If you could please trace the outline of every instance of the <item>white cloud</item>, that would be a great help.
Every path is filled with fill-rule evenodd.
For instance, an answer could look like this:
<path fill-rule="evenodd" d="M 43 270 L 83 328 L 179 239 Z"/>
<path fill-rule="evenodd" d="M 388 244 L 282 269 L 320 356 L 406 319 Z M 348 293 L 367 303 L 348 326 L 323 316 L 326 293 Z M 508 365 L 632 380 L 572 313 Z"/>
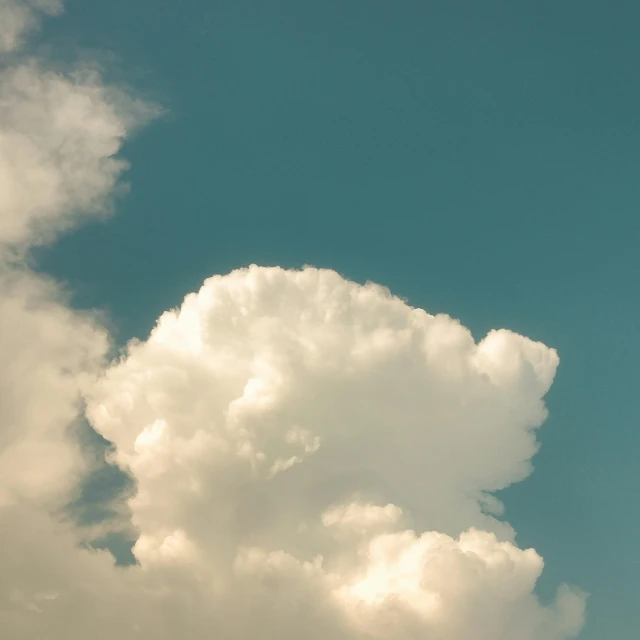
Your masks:
<path fill-rule="evenodd" d="M 122 359 L 103 371 L 109 338 L 95 316 L 71 310 L 59 284 L 17 265 L 31 247 L 49 241 L 84 218 L 108 213 L 125 164 L 117 155 L 124 138 L 154 110 L 109 86 L 91 69 L 60 74 L 31 59 L 0 71 L 0 396 L 0 628 L 6 640 L 113 640 L 296 638 L 347 640 L 469 640 L 566 640 L 575 637 L 583 621 L 584 595 L 563 585 L 554 604 L 542 607 L 533 591 L 543 563 L 535 551 L 518 549 L 511 527 L 495 517 L 502 507 L 491 493 L 527 476 L 536 446 L 534 430 L 547 416 L 543 401 L 559 362 L 554 350 L 507 331 L 493 332 L 478 344 L 459 322 L 412 308 L 379 286 L 353 284 L 331 271 L 309 268 L 299 271 L 253 267 L 210 279 L 178 309 L 164 314 L 147 342 L 131 344 Z M 89 532 L 62 515 L 89 466 L 74 433 L 85 400 L 94 428 L 116 445 L 114 460 L 133 476 L 138 490 L 128 504 L 136 535 L 137 566 L 115 568 L 111 554 L 86 548 Z M 60 11 L 58 2 L 0 2 L 0 50 L 15 50 L 41 14 Z"/>
<path fill-rule="evenodd" d="M 71 311 L 55 283 L 26 272 L 4 272 L 0 279 L 0 508 L 17 503 L 35 502 L 49 506 L 61 506 L 73 492 L 86 465 L 71 429 L 80 409 L 80 392 L 103 363 L 107 345 L 106 334 L 90 316 Z"/>
<path fill-rule="evenodd" d="M 104 85 L 98 73 L 90 68 L 79 69 L 67 74 L 48 70 L 35 61 L 26 61 L 0 74 L 0 183 L 4 186 L 0 192 L 0 249 L 17 251 L 52 240 L 56 233 L 65 230 L 84 218 L 110 213 L 112 196 L 127 163 L 116 155 L 124 139 L 136 125 L 153 115 L 153 109 L 140 101 L 134 100 L 118 89 Z"/>
<path fill-rule="evenodd" d="M 360 555 L 365 558 L 364 568 L 356 579 L 339 588 L 338 594 L 357 623 L 371 637 L 425 637 L 435 640 L 463 639 L 471 637 L 485 640 L 543 638 L 547 640 L 570 637 L 577 633 L 582 626 L 583 602 L 579 595 L 563 587 L 554 608 L 545 610 L 531 594 L 542 568 L 542 559 L 531 549 L 523 551 L 508 542 L 498 543 L 494 535 L 470 529 L 456 540 L 439 533 L 429 532 L 417 537 L 411 530 L 378 536 L 367 542 Z"/>
<path fill-rule="evenodd" d="M 97 393 L 100 403 L 91 408 L 94 423 L 104 436 L 117 444 L 119 460 L 133 469 L 143 498 L 156 482 L 167 482 L 171 496 L 182 481 L 187 496 L 210 496 L 197 467 L 206 456 L 206 473 L 228 473 L 220 482 L 242 485 L 244 493 L 250 478 L 269 478 L 278 467 L 288 471 L 260 484 L 276 492 L 280 511 L 322 509 L 352 489 L 394 503 L 398 500 L 420 526 L 454 534 L 478 523 L 509 537 L 508 528 L 480 512 L 484 496 L 528 475 L 536 444 L 533 429 L 547 417 L 542 397 L 551 383 L 558 360 L 556 352 L 508 331 L 493 332 L 477 346 L 468 330 L 447 316 L 434 316 L 408 306 L 378 286 L 350 284 L 334 272 L 308 268 L 300 272 L 254 268 L 210 279 L 198 294 L 188 296 L 179 312 L 165 313 L 147 343 L 132 346 L 128 360 L 110 370 Z M 165 491 L 161 503 L 169 504 Z"/>
<path fill-rule="evenodd" d="M 120 179 L 128 164 L 117 155 L 125 138 L 136 128 L 158 114 L 157 108 L 131 96 L 117 87 L 105 84 L 97 68 L 86 62 L 66 71 L 56 70 L 41 61 L 18 53 L 0 68 L 0 220 L 0 260 L 20 258 L 31 247 L 51 241 L 60 232 L 91 216 L 102 216 L 111 212 L 113 196 L 123 189 Z M 23 36 L 36 26 L 41 15 L 58 13 L 63 9 L 59 0 L 0 0 L 0 51 L 19 49 Z"/>
<path fill-rule="evenodd" d="M 37 61 L 17 58 L 0 70 L 0 292 L 0 506 L 31 500 L 62 503 L 73 493 L 80 473 L 87 466 L 70 432 L 80 412 L 80 389 L 103 363 L 108 341 L 106 333 L 93 316 L 72 311 L 59 284 L 20 265 L 29 248 L 49 240 L 84 217 L 106 213 L 119 177 L 126 164 L 115 156 L 129 130 L 153 114 L 153 109 L 116 88 L 107 87 L 92 68 L 78 68 L 71 73 L 53 72 Z M 31 2 L 1 2 L 0 7 L 0 44 L 13 34 L 16 47 L 20 33 L 34 24 L 39 13 L 55 13 L 62 9 L 58 2 L 37 1 Z"/>
<path fill-rule="evenodd" d="M 122 361 L 113 365 L 96 385 L 84 383 L 104 352 L 104 334 L 96 341 L 91 319 L 73 315 L 55 299 L 40 312 L 12 302 L 21 325 L 35 329 L 12 347 L 14 369 L 35 372 L 29 387 L 21 377 L 15 382 L 48 411 L 24 421 L 23 435 L 38 425 L 47 433 L 78 463 L 77 449 L 61 426 L 72 419 L 79 388 L 89 400 L 89 415 L 95 427 L 117 445 L 117 461 L 131 471 L 139 487 L 129 506 L 139 535 L 134 550 L 140 565 L 116 569 L 107 553 L 80 548 L 84 532 L 51 516 L 45 488 L 59 486 L 58 494 L 71 491 L 79 467 L 53 465 L 52 456 L 35 450 L 30 457 L 49 475 L 32 483 L 18 471 L 29 469 L 29 457 L 13 468 L 14 501 L 4 501 L 0 562 L 6 579 L 0 592 L 0 617 L 9 639 L 154 638 L 320 638 L 355 640 L 429 638 L 433 640 L 563 640 L 575 637 L 583 622 L 584 596 L 563 586 L 554 605 L 543 607 L 532 593 L 543 563 L 534 550 L 518 550 L 509 528 L 480 511 L 485 492 L 523 477 L 529 467 L 524 463 L 535 450 L 531 429 L 546 416 L 541 399 L 552 380 L 558 360 L 554 351 L 509 332 L 493 333 L 478 345 L 457 321 L 411 308 L 378 286 L 352 284 L 331 271 L 251 268 L 211 279 L 178 310 L 164 314 L 147 342 L 132 344 Z M 28 404 L 16 401 L 13 412 L 20 415 Z"/>
<path fill-rule="evenodd" d="M 209 279 L 198 293 L 189 295 L 180 309 L 163 314 L 147 342 L 131 344 L 126 356 L 91 390 L 88 415 L 95 428 L 117 446 L 116 460 L 137 479 L 138 494 L 129 502 L 140 537 L 134 548 L 142 572 L 167 585 L 177 571 L 187 572 L 204 602 L 201 627 L 194 618 L 188 634 L 204 638 L 214 628 L 225 637 L 317 637 L 548 640 L 574 637 L 582 624 L 584 597 L 564 586 L 554 607 L 542 607 L 532 593 L 543 564 L 537 553 L 516 548 L 511 527 L 482 512 L 488 494 L 526 476 L 536 447 L 533 429 L 547 417 L 542 399 L 553 379 L 558 360 L 554 350 L 507 331 L 493 332 L 478 344 L 457 321 L 412 308 L 379 286 L 350 283 L 331 271 L 309 268 L 299 271 L 254 267 Z M 211 621 L 207 610 L 225 610 L 224 620 Z M 249 622 L 242 617 L 243 606 L 254 612 Z"/>
<path fill-rule="evenodd" d="M 58 0 L 0 0 L 0 53 L 16 50 L 23 44 L 25 36 L 38 27 L 42 15 L 56 15 L 62 11 L 62 2 Z"/>
<path fill-rule="evenodd" d="M 50 70 L 45 63 L 17 56 L 11 57 L 0 71 L 0 520 L 2 524 L 0 563 L 0 628 L 4 639 L 32 637 L 23 628 L 21 612 L 37 616 L 44 608 L 59 604 L 54 587 L 68 572 L 76 577 L 87 558 L 74 549 L 91 532 L 67 529 L 59 523 L 66 505 L 77 497 L 81 481 L 96 463 L 87 457 L 77 438 L 82 419 L 82 391 L 104 366 L 109 337 L 94 315 L 69 309 L 68 298 L 58 283 L 25 267 L 30 247 L 49 241 L 84 217 L 107 214 L 126 163 L 115 156 L 129 131 L 153 114 L 155 110 L 116 88 L 105 85 L 94 68 L 79 66 L 67 73 Z M 58 3 L 0 3 L 0 49 L 17 49 L 22 35 L 35 26 L 39 12 L 56 13 Z M 47 636 L 60 623 L 56 617 L 37 634 Z M 99 566 L 111 569 L 108 557 Z M 52 530 L 52 540 L 42 540 Z M 70 588 L 79 589 L 73 579 Z"/>
<path fill-rule="evenodd" d="M 103 85 L 97 73 L 86 67 L 67 74 L 48 70 L 46 64 L 22 58 L 18 50 L 25 35 L 36 27 L 41 14 L 54 14 L 62 10 L 59 2 L 19 2 L 0 0 L 0 52 L 14 52 L 0 69 L 0 535 L 0 635 L 8 640 L 31 638 L 29 615 L 38 617 L 51 606 L 64 606 L 71 616 L 58 615 L 37 632 L 37 636 L 65 638 L 64 627 L 78 615 L 87 582 L 99 584 L 101 570 L 112 571 L 111 558 L 104 555 L 98 560 L 76 547 L 86 535 L 61 523 L 64 506 L 77 495 L 80 480 L 93 464 L 83 453 L 76 434 L 82 417 L 82 390 L 103 366 L 109 338 L 93 314 L 74 312 L 59 284 L 26 268 L 22 263 L 29 247 L 52 239 L 55 233 L 71 226 L 77 218 L 104 213 L 124 164 L 113 158 L 127 132 L 152 111 L 123 92 Z M 58 583 L 76 590 L 73 602 L 66 601 Z M 98 568 L 88 578 L 84 569 L 89 566 Z"/>

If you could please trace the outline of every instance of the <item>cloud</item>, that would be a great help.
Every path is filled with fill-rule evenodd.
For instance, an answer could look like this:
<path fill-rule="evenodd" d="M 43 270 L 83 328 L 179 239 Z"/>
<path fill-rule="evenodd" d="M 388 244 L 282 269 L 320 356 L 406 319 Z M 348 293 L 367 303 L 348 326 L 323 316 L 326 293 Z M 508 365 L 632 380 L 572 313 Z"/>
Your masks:
<path fill-rule="evenodd" d="M 58 15 L 62 10 L 62 3 L 58 0 L 0 0 L 0 53 L 13 51 L 21 47 L 26 36 L 38 27 L 42 15 Z"/>
<path fill-rule="evenodd" d="M 90 217 L 109 214 L 127 164 L 117 155 L 128 134 L 155 113 L 155 109 L 106 84 L 90 66 L 63 73 L 38 60 L 16 59 L 0 72 L 0 399 L 0 627 L 8 640 L 81 640 L 167 640 L 176 638 L 372 640 L 392 637 L 398 640 L 567 640 L 576 636 L 583 623 L 585 596 L 562 585 L 554 603 L 543 607 L 533 591 L 544 564 L 535 550 L 521 550 L 492 493 L 528 476 L 536 448 L 535 429 L 547 417 L 543 398 L 552 383 L 559 358 L 554 350 L 506 330 L 494 331 L 478 343 L 457 320 L 412 308 L 379 285 L 358 285 L 329 270 L 252 267 L 209 279 L 177 309 L 164 313 L 147 341 L 130 343 L 120 359 L 108 365 L 109 337 L 96 315 L 73 310 L 60 284 L 24 266 L 29 250 Z M 84 420 L 114 445 L 113 460 L 135 482 L 136 494 L 113 510 L 129 516 L 137 565 L 116 568 L 112 554 L 90 547 L 96 529 L 83 527 L 67 513 L 93 463 L 81 446 L 78 431 Z M 16 51 L 41 14 L 62 10 L 57 2 L 0 3 L 0 48 Z M 99 523 L 102 534 L 124 524 Z"/>
<path fill-rule="evenodd" d="M 84 531 L 56 517 L 44 500 L 53 478 L 70 478 L 69 468 L 51 468 L 47 482 L 12 481 L 29 498 L 4 502 L 0 563 L 7 578 L 0 593 L 0 616 L 9 638 L 167 638 L 183 635 L 193 638 L 333 638 L 347 640 L 397 639 L 562 640 L 575 637 L 584 622 L 584 595 L 563 585 L 554 603 L 543 607 L 533 592 L 544 563 L 535 551 L 518 549 L 509 526 L 482 512 L 487 492 L 521 478 L 530 470 L 528 459 L 536 449 L 532 430 L 546 417 L 542 398 L 559 363 L 554 350 L 507 331 L 493 332 L 478 344 L 456 320 L 414 309 L 376 285 L 359 286 L 331 271 L 309 268 L 299 271 L 254 267 L 209 279 L 198 293 L 189 295 L 180 309 L 165 313 L 147 341 L 132 343 L 122 358 L 107 369 L 97 382 L 88 374 L 102 358 L 105 342 L 73 341 L 80 351 L 70 360 L 66 328 L 78 332 L 63 305 L 45 309 L 46 322 L 36 314 L 28 320 L 59 344 L 60 370 L 72 374 L 69 398 L 84 394 L 93 426 L 116 445 L 115 459 L 137 482 L 137 494 L 128 502 L 138 539 L 133 549 L 139 565 L 115 568 L 110 554 L 83 548 Z M 65 395 L 45 395 L 52 383 L 33 378 L 33 394 L 46 408 Z M 16 344 L 16 369 L 39 370 Z M 43 464 L 50 456 L 37 451 L 30 457 Z M 61 324 L 55 332 L 47 327 L 57 313 Z M 73 453 L 73 440 L 59 440 Z M 42 337 L 27 340 L 41 349 Z M 54 432 L 49 415 L 43 430 Z"/>
<path fill-rule="evenodd" d="M 81 389 L 98 371 L 103 362 L 108 342 L 106 334 L 89 314 L 82 314 L 69 309 L 58 287 L 54 282 L 27 272 L 5 272 L 0 275 L 0 485 L 0 508 L 25 501 L 60 507 L 73 491 L 86 464 L 71 429 L 78 416 Z"/>
<path fill-rule="evenodd" d="M 518 550 L 511 527 L 485 512 L 489 493 L 527 476 L 536 447 L 534 429 L 547 417 L 542 398 L 552 382 L 559 358 L 553 350 L 506 330 L 492 332 L 477 345 L 468 330 L 446 315 L 433 316 L 411 307 L 378 285 L 351 283 L 332 271 L 307 268 L 299 271 L 254 267 L 209 279 L 198 293 L 188 295 L 180 309 L 165 313 L 146 342 L 134 344 L 88 393 L 88 416 L 96 430 L 116 445 L 115 460 L 135 478 L 138 493 L 129 502 L 138 537 L 134 550 L 140 571 L 169 588 L 176 575 L 183 575 L 204 606 L 187 628 L 190 637 L 263 637 L 412 638 L 558 639 L 575 637 L 583 621 L 584 597 L 564 586 L 554 606 L 542 607 L 533 592 L 543 561 L 533 550 Z M 224 610 L 224 619 L 212 620 L 209 611 Z"/>
<path fill-rule="evenodd" d="M 104 85 L 99 74 L 92 68 L 80 68 L 66 74 L 49 70 L 42 63 L 27 61 L 4 71 L 0 77 L 0 178 L 3 188 L 0 192 L 0 251 L 20 251 L 52 240 L 58 232 L 66 230 L 86 218 L 111 212 L 112 199 L 117 190 L 119 178 L 128 165 L 116 155 L 124 139 L 137 126 L 154 115 L 155 110 L 141 101 L 130 98 L 122 90 Z"/>
<path fill-rule="evenodd" d="M 534 428 L 547 417 L 542 397 L 551 384 L 558 361 L 555 351 L 507 331 L 492 332 L 477 346 L 468 330 L 446 315 L 434 316 L 410 307 L 379 286 L 351 284 L 336 273 L 309 268 L 301 271 L 253 268 L 208 280 L 198 294 L 187 296 L 181 310 L 164 314 L 147 343 L 131 346 L 128 359 L 111 369 L 98 388 L 90 414 L 97 429 L 118 447 L 118 460 L 136 474 L 141 496 L 157 482 L 167 482 L 170 493 L 162 492 L 164 506 L 186 473 L 175 457 L 190 458 L 189 483 L 207 486 L 196 473 L 202 455 L 224 459 L 225 501 L 231 484 L 237 483 L 246 494 L 250 477 L 266 479 L 258 486 L 273 487 L 280 510 L 324 508 L 350 488 L 403 506 L 421 526 L 455 534 L 479 523 L 508 537 L 512 534 L 502 523 L 482 513 L 489 492 L 504 488 L 530 473 L 530 459 L 536 450 Z M 185 497 L 201 495 L 185 486 Z M 262 495 L 263 510 L 272 498 Z"/>
<path fill-rule="evenodd" d="M 66 294 L 56 282 L 23 266 L 29 248 L 48 241 L 83 218 L 108 212 L 112 197 L 126 163 L 115 156 L 129 132 L 156 111 L 117 88 L 106 86 L 95 69 L 80 66 L 70 73 L 49 70 L 44 63 L 18 56 L 0 71 L 0 281 L 0 507 L 27 500 L 61 503 L 73 493 L 80 473 L 87 465 L 70 431 L 78 422 L 81 386 L 96 374 L 105 356 L 109 337 L 93 315 L 70 310 Z M 20 34 L 34 25 L 40 12 L 54 14 L 62 8 L 58 2 L 3 2 L 0 6 L 0 41 L 17 48 Z"/>
<path fill-rule="evenodd" d="M 0 71 L 0 308 L 0 538 L 3 542 L 0 553 L 0 626 L 3 638 L 30 638 L 21 614 L 35 615 L 58 597 L 52 587 L 66 576 L 82 577 L 83 562 L 93 562 L 87 554 L 77 551 L 87 533 L 63 523 L 66 505 L 78 496 L 80 483 L 96 462 L 85 455 L 78 434 L 82 427 L 82 391 L 104 366 L 109 340 L 96 315 L 70 309 L 66 292 L 57 282 L 28 268 L 28 248 L 53 239 L 56 233 L 72 226 L 80 219 L 106 213 L 125 164 L 114 157 L 126 135 L 154 111 L 116 88 L 106 86 L 92 67 L 80 66 L 69 72 L 53 71 L 46 63 L 23 56 L 19 50 L 28 32 L 36 28 L 41 15 L 58 13 L 62 6 L 57 2 L 17 2 L 0 0 L 0 51 L 8 54 Z M 50 638 L 58 622 L 50 620 L 39 634 Z M 99 565 L 111 568 L 110 556 Z"/>
<path fill-rule="evenodd" d="M 128 132 L 153 113 L 153 108 L 104 83 L 94 69 L 78 67 L 70 73 L 48 70 L 44 62 L 16 57 L 0 70 L 0 277 L 0 507 L 31 500 L 43 504 L 60 506 L 76 489 L 78 478 L 87 465 L 71 432 L 79 422 L 81 389 L 103 364 L 109 337 L 93 315 L 70 310 L 66 294 L 56 282 L 23 266 L 29 248 L 53 239 L 56 233 L 74 225 L 80 219 L 109 212 L 110 201 L 126 163 L 115 156 Z M 3 2 L 0 6 L 0 42 L 11 42 L 17 47 L 19 36 L 36 22 L 39 13 L 55 13 L 62 8 L 57 2 Z"/>

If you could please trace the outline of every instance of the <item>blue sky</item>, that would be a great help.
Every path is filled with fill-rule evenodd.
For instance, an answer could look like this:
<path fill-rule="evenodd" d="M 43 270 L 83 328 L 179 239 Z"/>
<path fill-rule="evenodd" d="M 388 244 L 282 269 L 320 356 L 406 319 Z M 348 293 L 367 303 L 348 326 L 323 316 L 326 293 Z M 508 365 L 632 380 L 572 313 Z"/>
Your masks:
<path fill-rule="evenodd" d="M 189 0 L 179 3 L 113 0 L 107 3 L 68 0 L 64 16 L 48 23 L 38 48 L 102 58 L 107 77 L 164 106 L 167 113 L 124 145 L 131 192 L 117 201 L 117 215 L 104 223 L 91 223 L 36 253 L 37 268 L 69 283 L 77 306 L 106 309 L 118 343 L 147 336 L 157 317 L 210 277 L 248 264 L 328 267 L 357 282 L 378 281 L 416 307 L 457 317 L 480 339 L 492 328 L 505 327 L 558 349 L 562 364 L 546 401 L 551 415 L 538 434 L 542 447 L 534 460 L 535 474 L 501 494 L 520 547 L 534 546 L 546 561 L 538 592 L 548 599 L 560 581 L 577 585 L 590 594 L 584 640 L 636 638 L 640 627 L 638 537 L 638 372 L 640 299 L 637 294 L 640 185 L 638 180 L 640 8 L 635 2 L 422 2 Z"/>

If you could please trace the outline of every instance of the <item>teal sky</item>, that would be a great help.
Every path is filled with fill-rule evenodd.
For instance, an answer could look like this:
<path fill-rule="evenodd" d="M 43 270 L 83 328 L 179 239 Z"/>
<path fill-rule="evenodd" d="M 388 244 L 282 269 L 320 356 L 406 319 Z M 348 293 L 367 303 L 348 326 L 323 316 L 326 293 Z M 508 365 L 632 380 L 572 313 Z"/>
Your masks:
<path fill-rule="evenodd" d="M 160 312 L 178 303 L 207 276 L 252 263 L 330 267 L 355 280 L 380 282 L 415 306 L 456 316 L 480 338 L 491 328 L 506 327 L 559 349 L 560 371 L 548 399 L 550 418 L 540 432 L 541 448 L 533 477 L 502 494 L 521 546 L 534 546 L 547 562 L 539 590 L 544 597 L 565 580 L 591 593 L 583 640 L 636 640 L 640 626 L 638 419 L 640 276 L 639 238 L 640 60 L 640 3 L 627 1 L 367 1 L 185 0 L 175 3 L 140 0 L 67 0 L 65 17 L 48 23 L 46 41 L 51 48 L 117 52 L 109 67 L 113 78 L 164 104 L 168 114 L 126 145 L 132 188 L 109 223 L 88 225 L 38 254 L 40 268 L 71 283 L 80 305 L 107 308 L 119 341 L 146 335 Z"/>

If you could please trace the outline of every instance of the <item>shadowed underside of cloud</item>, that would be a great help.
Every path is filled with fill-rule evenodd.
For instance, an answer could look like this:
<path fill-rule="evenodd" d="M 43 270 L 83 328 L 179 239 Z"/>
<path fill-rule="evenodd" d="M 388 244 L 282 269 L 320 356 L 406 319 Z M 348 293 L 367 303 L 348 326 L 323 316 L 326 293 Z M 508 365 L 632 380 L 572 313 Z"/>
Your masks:
<path fill-rule="evenodd" d="M 543 401 L 559 362 L 554 350 L 502 329 L 477 342 L 457 320 L 412 308 L 378 285 L 358 285 L 329 270 L 252 267 L 209 279 L 176 310 L 165 313 L 146 342 L 131 343 L 118 361 L 107 364 L 108 336 L 96 316 L 71 309 L 59 285 L 19 264 L 31 247 L 49 241 L 84 218 L 108 213 L 126 163 L 115 155 L 131 129 L 154 113 L 154 109 L 103 83 L 95 71 L 51 72 L 43 62 L 17 60 L 0 74 L 0 239 L 0 627 L 8 640 L 152 639 L 263 638 L 485 640 L 563 640 L 577 636 L 584 617 L 584 595 L 564 585 L 552 606 L 541 606 L 533 592 L 544 563 L 534 550 L 520 550 L 492 492 L 527 477 L 536 446 L 534 429 L 547 417 Z M 113 509 L 128 521 L 102 523 L 102 533 L 125 525 L 136 533 L 136 566 L 116 567 L 110 553 L 86 546 L 94 534 L 65 516 L 65 505 L 77 498 L 81 479 L 92 469 L 76 435 L 85 407 L 93 428 L 114 445 L 113 461 L 136 482 L 136 494 Z M 42 13 L 60 11 L 58 3 L 5 1 L 0 4 L 0 48 L 14 50 Z"/>

